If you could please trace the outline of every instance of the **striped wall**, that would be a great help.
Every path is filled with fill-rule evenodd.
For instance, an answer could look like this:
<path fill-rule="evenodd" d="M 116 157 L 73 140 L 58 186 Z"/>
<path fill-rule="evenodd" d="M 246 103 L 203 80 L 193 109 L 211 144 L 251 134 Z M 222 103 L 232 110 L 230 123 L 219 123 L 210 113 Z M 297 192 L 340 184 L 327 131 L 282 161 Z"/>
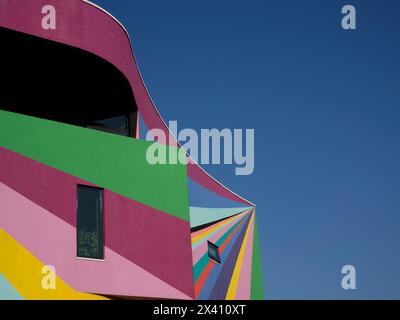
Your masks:
<path fill-rule="evenodd" d="M 193 260 L 195 299 L 206 299 L 219 300 L 223 299 L 236 300 L 263 299 L 264 297 L 259 250 L 258 237 L 254 207 L 246 207 L 229 199 L 222 199 L 217 195 L 208 191 L 196 184 L 194 181 L 189 181 L 189 198 L 191 204 L 204 205 L 212 203 L 219 207 L 190 206 L 191 237 Z M 208 242 L 216 245 L 222 262 L 218 263 L 209 257 L 208 250 Z M 224 205 L 231 205 L 231 207 L 221 207 Z"/>
<path fill-rule="evenodd" d="M 190 227 L 188 219 L 186 172 L 184 166 L 176 165 L 150 170 L 147 166 L 142 143 L 148 143 L 97 131 L 0 111 L 0 125 L 9 132 L 14 128 L 21 128 L 20 133 L 12 135 L 0 134 L 0 229 L 25 251 L 24 257 L 33 257 L 39 262 L 34 264 L 38 276 L 43 265 L 53 265 L 61 281 L 74 290 L 98 295 L 187 299 L 193 299 L 193 283 L 190 241 Z M 76 187 L 79 183 L 104 188 L 105 261 L 84 260 L 76 258 Z M 45 295 L 40 291 L 29 292 L 30 282 L 24 282 L 15 288 L 22 298 L 70 298 L 70 295 Z M 9 272 L 0 272 L 9 282 L 2 281 L 9 287 L 14 285 L 14 281 L 19 279 L 19 271 L 11 272 L 15 262 L 2 253 L 0 257 L 3 268 L 8 268 Z M 29 272 L 33 272 L 31 265 L 26 265 Z M 20 288 L 23 283 L 29 288 Z"/>
<path fill-rule="evenodd" d="M 38 268 L 47 265 L 54 265 L 61 280 L 78 292 L 86 292 L 101 296 L 117 296 L 192 299 L 263 299 L 263 292 L 255 209 L 216 195 L 187 178 L 184 167 L 179 165 L 151 170 L 146 167 L 144 142 L 101 132 L 16 114 L 0 111 L 0 123 L 9 133 L 14 128 L 22 128 L 13 136 L 4 133 L 0 137 L 0 228 L 30 255 L 39 261 Z M 104 187 L 105 217 L 105 261 L 86 261 L 76 258 L 76 188 L 78 184 Z M 33 298 L 31 294 L 21 295 L 20 290 L 12 291 L 13 283 L 2 271 L 3 283 L 10 297 Z M 214 262 L 208 255 L 208 240 L 220 248 L 221 264 Z M 215 208 L 204 207 L 208 204 L 220 205 Z M 38 297 L 48 297 L 39 291 Z M 50 297 L 69 297 L 68 294 Z M 111 276 L 104 279 L 104 273 Z"/>
<path fill-rule="evenodd" d="M 42 285 L 43 280 L 46 280 L 43 273 L 44 264 L 34 256 L 9 234 L 0 228 L 0 299 L 18 300 L 27 299 L 42 300 L 47 299 L 56 300 L 60 299 L 77 300 L 102 300 L 106 298 L 91 294 L 81 293 L 76 291 L 63 281 L 60 277 L 56 276 L 55 285 L 55 289 L 51 290 L 45 290 Z"/>
<path fill-rule="evenodd" d="M 0 137 L 0 146 L 21 154 L 60 170 L 111 190 L 132 199 L 187 221 L 189 220 L 187 187 L 186 178 L 186 166 L 178 164 L 165 166 L 161 165 L 150 165 L 146 159 L 146 151 L 151 142 L 132 139 L 107 133 L 54 122 L 0 110 L 0 126 L 2 130 Z"/>
<path fill-rule="evenodd" d="M 257 265 L 259 263 L 258 259 L 257 236 L 255 233 L 255 209 L 247 209 L 221 219 L 210 221 L 201 225 L 192 228 L 192 241 L 195 295 L 197 299 L 202 299 L 222 300 L 220 299 L 237 300 L 263 299 L 262 279 L 260 271 Z M 208 253 L 208 240 L 217 246 L 221 259 L 220 264 L 209 258 Z M 192 208 L 194 215 L 198 214 L 199 208 Z M 200 211 L 206 211 L 203 207 Z M 212 207 L 208 211 L 213 212 Z"/>
<path fill-rule="evenodd" d="M 263 291 L 257 223 L 254 205 L 232 192 L 204 171 L 198 164 L 191 162 L 187 165 L 149 165 L 144 156 L 150 142 L 30 117 L 0 110 L 0 299 L 100 299 L 115 296 L 179 299 L 263 299 Z M 44 5 L 42 0 L 23 2 L 0 0 L 0 27 L 10 29 L 78 48 L 96 55 L 110 63 L 123 74 L 130 83 L 140 115 L 139 133 L 142 140 L 147 129 L 162 129 L 169 137 L 169 131 L 154 104 L 140 74 L 127 33 L 111 15 L 85 1 L 79 0 L 52 0 L 61 23 L 53 33 L 41 28 L 38 6 Z M 103 261 L 76 258 L 76 187 L 80 184 L 104 188 L 104 214 L 105 256 Z M 43 266 L 55 266 L 57 289 L 45 290 L 42 285 Z M 216 245 L 221 258 L 220 265 L 208 257 L 208 240 Z M 169 145 L 160 148 L 176 148 L 178 141 L 171 137 Z"/>

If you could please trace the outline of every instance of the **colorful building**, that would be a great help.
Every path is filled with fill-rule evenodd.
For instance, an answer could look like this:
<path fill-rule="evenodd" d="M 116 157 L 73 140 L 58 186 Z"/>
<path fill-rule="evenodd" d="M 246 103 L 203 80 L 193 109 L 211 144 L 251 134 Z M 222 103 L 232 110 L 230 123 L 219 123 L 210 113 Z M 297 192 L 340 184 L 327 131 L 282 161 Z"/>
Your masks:
<path fill-rule="evenodd" d="M 0 299 L 96 299 L 119 298 L 212 299 L 263 299 L 263 291 L 255 206 L 223 186 L 189 158 L 188 164 L 150 165 L 146 159 L 146 151 L 154 142 L 144 140 L 146 130 L 159 128 L 169 137 L 167 144 L 162 146 L 167 151 L 177 151 L 180 147 L 160 116 L 145 86 L 136 63 L 128 33 L 120 23 L 106 11 L 87 1 L 77 0 L 25 0 L 0 0 L 0 218 Z"/>

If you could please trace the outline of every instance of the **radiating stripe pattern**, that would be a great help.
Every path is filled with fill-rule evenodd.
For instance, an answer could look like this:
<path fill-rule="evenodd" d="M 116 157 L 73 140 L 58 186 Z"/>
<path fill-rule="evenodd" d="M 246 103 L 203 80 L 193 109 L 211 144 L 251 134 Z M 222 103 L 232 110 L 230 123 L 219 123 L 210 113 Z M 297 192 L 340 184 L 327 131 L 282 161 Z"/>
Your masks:
<path fill-rule="evenodd" d="M 253 255 L 253 246 L 254 242 L 259 240 L 254 239 L 254 230 L 255 208 L 207 208 L 191 207 L 190 211 L 192 231 L 191 235 L 192 239 L 193 263 L 195 299 L 211 299 L 215 300 L 226 299 L 236 299 L 247 300 L 252 298 L 252 276 L 257 278 L 257 274 L 252 275 Z M 220 258 L 220 263 L 209 255 L 209 245 L 217 247 Z"/>

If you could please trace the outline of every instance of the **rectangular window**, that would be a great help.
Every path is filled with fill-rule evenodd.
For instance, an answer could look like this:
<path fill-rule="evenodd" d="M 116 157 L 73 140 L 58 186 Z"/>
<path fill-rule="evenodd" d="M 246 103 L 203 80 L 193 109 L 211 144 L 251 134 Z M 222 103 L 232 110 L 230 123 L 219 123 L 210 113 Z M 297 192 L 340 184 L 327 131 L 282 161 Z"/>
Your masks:
<path fill-rule="evenodd" d="M 77 188 L 77 256 L 79 257 L 97 259 L 103 259 L 104 257 L 103 222 L 103 189 L 80 185 L 78 185 Z"/>

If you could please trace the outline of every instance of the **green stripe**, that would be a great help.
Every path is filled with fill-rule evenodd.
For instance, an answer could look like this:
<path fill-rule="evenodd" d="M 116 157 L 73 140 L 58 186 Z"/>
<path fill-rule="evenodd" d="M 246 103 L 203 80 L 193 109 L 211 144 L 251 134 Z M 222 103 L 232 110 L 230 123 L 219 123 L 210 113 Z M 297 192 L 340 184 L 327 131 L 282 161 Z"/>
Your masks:
<path fill-rule="evenodd" d="M 65 172 L 129 198 L 187 221 L 189 221 L 189 210 L 186 165 L 177 164 L 173 165 L 149 165 L 146 159 L 146 151 L 151 142 L 125 137 L 103 132 L 46 120 L 3 111 L 0 110 L 0 145 L 15 152 Z"/>
<path fill-rule="evenodd" d="M 255 216 L 254 225 L 253 250 L 252 261 L 252 266 L 251 289 L 251 300 L 264 300 L 264 291 L 262 271 L 260 252 L 258 234 L 258 229 L 257 222 Z"/>

